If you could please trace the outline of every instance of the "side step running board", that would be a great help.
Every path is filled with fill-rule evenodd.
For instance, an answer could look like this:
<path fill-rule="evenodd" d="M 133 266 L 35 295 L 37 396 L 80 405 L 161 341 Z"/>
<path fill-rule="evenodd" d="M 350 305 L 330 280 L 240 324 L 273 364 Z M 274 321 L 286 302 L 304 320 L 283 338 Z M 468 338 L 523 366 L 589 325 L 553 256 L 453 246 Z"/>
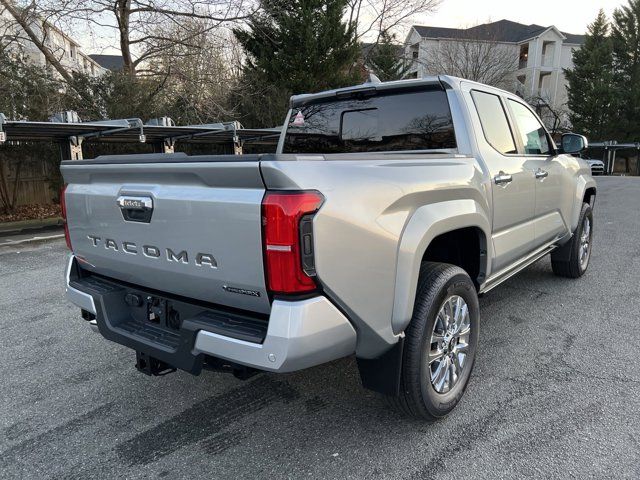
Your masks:
<path fill-rule="evenodd" d="M 485 293 L 491 290 L 529 266 L 536 262 L 557 248 L 556 244 L 552 244 L 542 248 L 542 249 L 534 252 L 528 257 L 511 267 L 499 272 L 495 275 L 491 276 L 480 290 L 479 293 Z"/>

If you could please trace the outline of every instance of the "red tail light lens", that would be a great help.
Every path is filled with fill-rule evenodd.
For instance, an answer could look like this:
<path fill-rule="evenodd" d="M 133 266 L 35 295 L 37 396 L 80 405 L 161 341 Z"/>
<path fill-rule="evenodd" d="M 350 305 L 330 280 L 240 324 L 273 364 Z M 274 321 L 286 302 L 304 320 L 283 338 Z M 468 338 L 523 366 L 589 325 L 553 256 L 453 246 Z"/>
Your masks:
<path fill-rule="evenodd" d="M 64 228 L 64 233 L 67 246 L 72 252 L 72 248 L 67 221 L 66 200 L 65 196 L 66 192 L 67 185 L 65 185 L 61 188 L 60 195 L 60 202 Z"/>
<path fill-rule="evenodd" d="M 272 293 L 293 294 L 305 293 L 315 290 L 317 286 L 313 278 L 302 268 L 302 248 L 307 257 L 313 247 L 310 235 L 304 238 L 300 230 L 301 220 L 318 211 L 324 200 L 323 195 L 315 191 L 306 191 L 302 192 L 267 192 L 262 203 L 263 231 L 268 288 Z M 305 246 L 300 245 L 305 241 Z"/>

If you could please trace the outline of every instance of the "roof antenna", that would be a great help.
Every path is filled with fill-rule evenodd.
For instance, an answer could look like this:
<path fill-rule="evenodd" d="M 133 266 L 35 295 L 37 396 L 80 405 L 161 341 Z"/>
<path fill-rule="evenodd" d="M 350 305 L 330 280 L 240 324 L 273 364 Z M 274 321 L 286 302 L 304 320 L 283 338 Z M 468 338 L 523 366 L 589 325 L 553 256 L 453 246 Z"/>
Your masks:
<path fill-rule="evenodd" d="M 364 83 L 369 84 L 377 84 L 382 83 L 381 81 L 375 74 L 370 72 L 368 80 Z"/>

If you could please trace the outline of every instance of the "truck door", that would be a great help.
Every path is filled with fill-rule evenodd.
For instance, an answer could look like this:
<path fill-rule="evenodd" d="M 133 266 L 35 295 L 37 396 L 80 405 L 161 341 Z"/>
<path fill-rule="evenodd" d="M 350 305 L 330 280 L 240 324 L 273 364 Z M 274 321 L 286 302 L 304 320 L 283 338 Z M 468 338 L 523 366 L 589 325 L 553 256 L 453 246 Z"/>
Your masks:
<path fill-rule="evenodd" d="M 567 160 L 564 156 L 558 155 L 546 130 L 535 114 L 525 104 L 513 99 L 508 99 L 507 103 L 515 125 L 517 133 L 516 137 L 525 160 L 525 166 L 534 180 L 536 193 L 535 197 L 534 224 L 536 245 L 541 246 L 561 237 L 569 231 L 569 217 L 573 199 L 572 177 L 566 164 Z"/>
<path fill-rule="evenodd" d="M 533 249 L 535 238 L 533 221 L 535 202 L 535 181 L 531 171 L 526 166 L 527 159 L 519 154 L 515 137 L 510 126 L 503 99 L 499 95 L 474 89 L 470 93 L 476 110 L 481 128 L 476 134 L 479 148 L 489 171 L 493 202 L 493 233 L 494 257 L 491 270 L 494 273 L 507 266 L 525 255 Z"/>

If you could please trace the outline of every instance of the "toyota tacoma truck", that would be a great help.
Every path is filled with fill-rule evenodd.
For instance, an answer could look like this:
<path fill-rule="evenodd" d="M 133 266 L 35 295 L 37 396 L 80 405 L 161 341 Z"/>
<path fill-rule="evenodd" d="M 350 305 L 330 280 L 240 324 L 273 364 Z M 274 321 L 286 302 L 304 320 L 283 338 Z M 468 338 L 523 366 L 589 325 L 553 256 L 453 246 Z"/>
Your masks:
<path fill-rule="evenodd" d="M 477 352 L 480 321 L 478 297 L 549 253 L 554 274 L 575 279 L 585 273 L 590 259 L 596 186 L 586 162 L 574 156 L 588 147 L 584 136 L 565 133 L 558 147 L 536 114 L 521 98 L 496 88 L 447 76 L 382 83 L 373 79 L 362 85 L 292 97 L 276 154 L 189 156 L 183 153 L 103 156 L 94 159 L 63 162 L 61 168 L 66 187 L 63 193 L 66 236 L 71 253 L 66 272 L 66 297 L 81 309 L 82 317 L 106 338 L 136 351 L 136 367 L 146 374 L 159 375 L 179 369 L 198 375 L 203 369 L 230 371 L 243 378 L 258 371 L 293 372 L 355 354 L 363 386 L 386 395 L 404 414 L 429 419 L 445 416 L 456 406 L 467 386 Z"/>

